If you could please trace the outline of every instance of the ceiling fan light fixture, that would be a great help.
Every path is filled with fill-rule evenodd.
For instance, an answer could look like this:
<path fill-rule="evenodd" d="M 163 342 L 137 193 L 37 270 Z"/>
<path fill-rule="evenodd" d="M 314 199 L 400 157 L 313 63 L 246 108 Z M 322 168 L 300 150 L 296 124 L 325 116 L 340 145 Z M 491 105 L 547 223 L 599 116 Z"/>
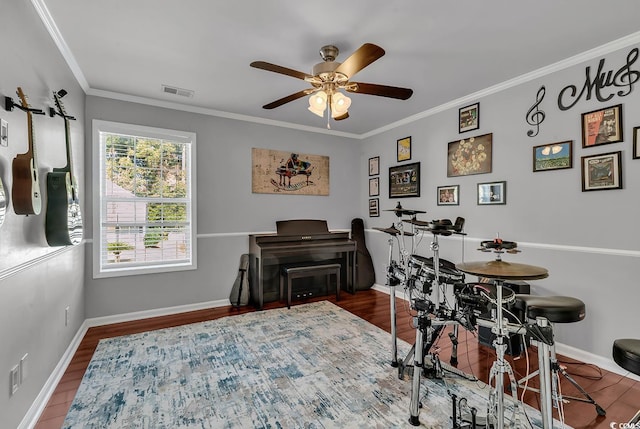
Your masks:
<path fill-rule="evenodd" d="M 343 94 L 339 92 L 335 92 L 332 96 L 331 103 L 331 107 L 332 117 L 335 118 L 344 115 L 348 110 L 351 104 L 351 99 Z"/>
<path fill-rule="evenodd" d="M 311 75 L 309 74 L 263 61 L 255 61 L 249 64 L 252 67 L 288 76 L 302 80 L 310 84 L 311 88 L 294 93 L 263 106 L 264 109 L 272 109 L 309 95 L 308 101 L 309 105 L 308 110 L 316 115 L 324 118 L 324 112 L 328 109 L 327 120 L 327 128 L 330 128 L 330 120 L 340 121 L 348 118 L 351 99 L 338 91 L 339 90 L 355 93 L 359 93 L 404 100 L 410 98 L 413 93 L 411 89 L 368 83 L 350 82 L 354 75 L 386 54 L 383 48 L 371 43 L 365 43 L 342 62 L 335 61 L 340 51 L 333 45 L 326 45 L 321 48 L 320 53 L 323 62 L 314 65 Z"/>
<path fill-rule="evenodd" d="M 309 98 L 309 105 L 308 110 L 317 115 L 321 117 L 324 117 L 324 112 L 327 106 L 327 93 L 322 90 L 312 94 Z"/>

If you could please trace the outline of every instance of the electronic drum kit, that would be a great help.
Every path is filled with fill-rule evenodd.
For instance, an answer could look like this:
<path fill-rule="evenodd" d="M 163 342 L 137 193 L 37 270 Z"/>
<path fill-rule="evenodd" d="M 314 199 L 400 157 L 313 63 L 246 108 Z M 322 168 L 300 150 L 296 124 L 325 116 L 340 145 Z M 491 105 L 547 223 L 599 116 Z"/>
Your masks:
<path fill-rule="evenodd" d="M 489 376 L 490 389 L 486 418 L 477 417 L 477 409 L 471 408 L 464 417 L 456 414 L 456 407 L 467 401 L 453 396 L 453 428 L 490 427 L 500 429 L 507 427 L 525 428 L 520 417 L 523 411 L 517 397 L 517 386 L 513 371 L 505 358 L 507 346 L 505 342 L 509 334 L 529 334 L 536 340 L 546 343 L 552 340 L 548 327 L 541 327 L 534 324 L 510 324 L 504 316 L 503 310 L 513 305 L 516 299 L 514 291 L 503 287 L 505 281 L 543 279 L 549 275 L 545 268 L 501 260 L 504 253 L 518 253 L 517 243 L 498 238 L 481 242 L 480 251 L 495 253 L 495 259 L 487 261 L 454 263 L 439 258 L 438 236 L 466 235 L 463 231 L 465 219 L 458 217 L 454 223 L 447 219 L 424 221 L 416 218 L 426 211 L 405 209 L 399 204 L 392 211 L 400 220 L 387 228 L 372 228 L 390 235 L 387 272 L 387 284 L 390 290 L 392 353 L 391 365 L 398 368 L 398 376 L 403 380 L 405 373 L 412 373 L 411 401 L 409 422 L 415 426 L 420 425 L 419 416 L 420 374 L 442 379 L 445 370 L 472 381 L 476 378 L 440 361 L 431 349 L 445 326 L 452 326 L 454 331 L 449 334 L 452 343 L 451 364 L 457 364 L 457 338 L 459 325 L 472 332 L 476 326 L 489 327 L 495 336 L 493 344 L 496 351 L 496 359 L 491 368 Z M 411 308 L 417 312 L 413 323 L 416 330 L 416 340 L 405 359 L 398 359 L 397 351 L 396 312 L 395 291 L 396 286 L 402 286 L 409 297 Z M 426 232 L 433 235 L 430 246 L 433 256 L 427 257 L 416 254 L 416 239 Z M 510 423 L 505 421 L 505 374 L 508 378 L 514 402 Z M 481 281 L 474 283 L 465 283 L 465 274 L 476 275 Z M 394 258 L 394 238 L 398 244 L 398 259 Z M 411 238 L 411 246 L 405 246 L 404 236 Z M 491 320 L 486 320 L 478 315 L 491 313 Z M 551 425 L 543 418 L 544 429 L 552 429 Z M 550 391 L 542 389 L 541 396 L 551 395 Z M 405 224 L 411 227 L 405 231 Z"/>

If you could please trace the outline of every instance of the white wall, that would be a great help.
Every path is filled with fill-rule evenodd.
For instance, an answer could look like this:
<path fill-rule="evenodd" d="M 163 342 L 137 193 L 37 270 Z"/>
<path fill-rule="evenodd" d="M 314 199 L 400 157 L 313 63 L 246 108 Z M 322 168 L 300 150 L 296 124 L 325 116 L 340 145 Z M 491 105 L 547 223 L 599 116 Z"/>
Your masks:
<path fill-rule="evenodd" d="M 585 80 L 585 68 L 590 65 L 593 77 L 599 61 L 600 57 L 529 82 L 482 97 L 368 139 L 363 146 L 361 164 L 365 166 L 369 157 L 381 156 L 380 206 L 382 210 L 393 208 L 399 200 L 405 208 L 428 211 L 417 218 L 424 220 L 465 217 L 467 235 L 464 253 L 460 239 L 440 240 L 441 256 L 453 262 L 489 260 L 493 256 L 476 251 L 480 240 L 492 239 L 498 232 L 503 239 L 518 242 L 523 253 L 505 256 L 505 260 L 546 267 L 550 274 L 547 279 L 532 281 L 532 293 L 574 296 L 586 302 L 587 315 L 585 321 L 557 327 L 557 340 L 562 343 L 605 358 L 610 358 L 613 339 L 638 336 L 638 290 L 635 270 L 640 256 L 640 231 L 635 222 L 640 216 L 638 193 L 640 189 L 640 159 L 632 159 L 632 128 L 640 125 L 640 82 L 636 82 L 630 95 L 622 97 L 616 95 L 606 102 L 598 102 L 593 93 L 591 101 L 582 100 L 570 110 L 562 111 L 558 108 L 557 97 L 561 89 L 570 84 L 576 85 L 580 91 Z M 447 178 L 446 167 L 448 142 L 493 132 L 493 166 L 491 174 Z M 412 136 L 412 161 L 422 162 L 421 198 L 388 199 L 388 167 L 396 164 L 396 139 Z M 585 148 L 581 147 L 581 113 L 622 103 L 624 142 Z M 622 150 L 623 190 L 581 192 L 581 156 L 605 153 Z M 573 139 L 573 169 L 532 173 L 532 146 Z M 507 204 L 503 206 L 477 206 L 476 183 L 507 180 Z M 374 258 L 378 283 L 384 283 L 384 269 L 388 253 L 387 235 L 370 230 L 367 241 Z M 536 100 L 536 94 L 541 85 L 546 85 L 546 95 L 540 107 L 547 114 L 538 136 L 531 138 L 525 134 L 532 127 L 525 122 L 526 113 Z M 458 108 L 476 101 L 480 101 L 480 130 L 458 134 Z M 436 206 L 436 186 L 460 185 L 460 206 Z M 604 71 L 617 70 L 624 65 L 633 45 L 603 56 L 606 60 Z M 396 218 L 389 212 L 381 211 L 381 218 L 365 218 L 366 227 L 388 227 Z M 433 237 L 427 234 L 414 253 L 431 257 L 430 243 Z M 605 96 L 627 88 L 621 87 L 601 91 Z M 362 195 L 360 206 L 364 216 L 368 197 Z M 361 174 L 361 189 L 367 189 L 368 176 Z M 640 70 L 640 60 L 631 69 Z"/>
<path fill-rule="evenodd" d="M 5 95 L 17 101 L 16 88 L 21 85 L 32 107 L 46 110 L 53 105 L 52 91 L 64 88 L 69 92 L 63 101 L 68 113 L 78 118 L 71 125 L 76 175 L 82 184 L 84 173 L 84 94 L 43 25 L 30 2 L 2 2 L 0 17 L 0 39 L 2 43 L 2 67 L 0 71 L 0 117 L 9 123 L 9 146 L 0 148 L 0 174 L 9 200 L 6 219 L 0 230 L 0 387 L 0 414 L 3 427 L 17 427 L 61 358 L 84 320 L 84 245 L 66 248 L 51 248 L 46 244 L 44 229 L 46 203 L 38 216 L 15 216 L 10 199 L 12 183 L 12 161 L 16 154 L 27 152 L 27 115 L 16 108 L 11 113 L 4 109 Z M 59 117 L 33 115 L 42 195 L 46 198 L 46 172 L 55 167 L 64 167 L 66 162 L 64 120 Z M 14 397 L 9 395 L 9 371 L 27 353 L 27 375 Z M 65 309 L 70 306 L 69 324 L 65 326 Z M 81 194 L 81 203 L 86 202 Z"/>
<path fill-rule="evenodd" d="M 326 219 L 330 229 L 350 229 L 351 220 L 358 215 L 359 175 L 359 141 L 332 136 L 203 115 L 98 97 L 88 96 L 87 100 L 86 119 L 86 139 L 91 139 L 91 120 L 98 119 L 195 132 L 197 136 L 198 270 L 172 274 L 143 275 L 108 279 L 93 279 L 90 253 L 93 245 L 87 244 L 87 269 L 86 273 L 87 317 L 96 317 L 227 299 L 236 276 L 241 253 L 248 253 L 248 234 L 275 230 L 276 220 L 300 218 Z M 330 196 L 308 196 L 272 194 L 252 194 L 251 189 L 251 148 L 265 148 L 293 152 L 328 156 L 330 160 Z M 85 164 L 90 168 L 93 152 L 87 150 Z M 90 183 L 89 178 L 85 186 L 89 191 Z"/>

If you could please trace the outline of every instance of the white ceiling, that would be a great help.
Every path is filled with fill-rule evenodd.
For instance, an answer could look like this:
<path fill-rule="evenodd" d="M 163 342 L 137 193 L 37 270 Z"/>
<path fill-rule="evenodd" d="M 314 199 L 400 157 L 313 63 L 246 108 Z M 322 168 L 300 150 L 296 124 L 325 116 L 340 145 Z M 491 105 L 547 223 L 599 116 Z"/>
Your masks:
<path fill-rule="evenodd" d="M 579 54 L 581 60 L 595 58 L 614 41 L 614 45 L 638 40 L 640 0 L 542 0 L 525 2 L 517 0 L 350 0 L 323 0 L 314 2 L 298 0 L 32 0 L 87 93 L 125 99 L 143 98 L 149 103 L 180 103 L 188 110 L 282 122 L 298 127 L 326 128 L 326 121 L 308 112 L 305 97 L 272 110 L 261 109 L 262 105 L 309 87 L 305 81 L 249 67 L 252 61 L 261 60 L 308 73 L 314 64 L 322 61 L 318 52 L 323 45 L 334 44 L 340 49 L 340 62 L 365 42 L 375 43 L 385 49 L 387 54 L 356 75 L 356 81 L 412 88 L 415 94 L 407 101 L 353 93 L 349 119 L 331 123 L 331 130 L 353 136 L 367 136 L 440 106 L 473 101 L 474 94 L 516 78 L 530 76 L 533 71 L 563 67 Z M 163 84 L 196 91 L 193 99 L 165 94 L 160 89 Z"/>

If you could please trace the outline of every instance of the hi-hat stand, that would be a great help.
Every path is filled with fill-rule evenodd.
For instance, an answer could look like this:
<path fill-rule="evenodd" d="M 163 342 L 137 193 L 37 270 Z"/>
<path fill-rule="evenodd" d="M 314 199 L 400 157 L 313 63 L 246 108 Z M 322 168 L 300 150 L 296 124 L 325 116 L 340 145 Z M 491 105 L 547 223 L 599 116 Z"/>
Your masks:
<path fill-rule="evenodd" d="M 493 343 L 497 356 L 491 368 L 489 378 L 489 384 L 492 388 L 489 398 L 489 407 L 488 420 L 492 425 L 498 429 L 504 428 L 504 375 L 508 374 L 511 392 L 515 399 L 511 421 L 515 428 L 521 427 L 521 421 L 518 419 L 522 411 L 520 403 L 517 399 L 517 385 L 514 373 L 509 363 L 505 358 L 507 346 L 505 340 L 508 336 L 503 315 L 502 300 L 503 302 L 503 282 L 500 278 L 495 280 L 496 292 L 496 322 L 495 333 L 496 337 Z"/>
<path fill-rule="evenodd" d="M 494 279 L 496 290 L 496 318 L 495 325 L 492 330 L 496 337 L 493 343 L 496 353 L 496 359 L 490 370 L 489 383 L 491 387 L 489 398 L 487 421 L 497 429 L 505 428 L 504 387 L 504 377 L 506 373 L 509 377 L 511 391 L 514 398 L 514 405 L 512 419 L 512 427 L 519 428 L 523 426 L 519 418 L 522 411 L 517 395 L 517 384 L 511 366 L 505 359 L 505 354 L 507 347 L 505 340 L 508 336 L 509 328 L 508 322 L 503 316 L 503 281 L 508 280 L 527 280 L 542 279 L 548 277 L 548 271 L 543 268 L 524 264 L 508 263 L 501 260 L 501 255 L 505 250 L 510 253 L 516 253 L 517 244 L 513 242 L 506 242 L 498 238 L 492 241 L 481 241 L 482 251 L 493 251 L 496 255 L 495 260 L 486 262 L 473 262 L 457 264 L 456 267 L 462 271 L 480 277 Z"/>

